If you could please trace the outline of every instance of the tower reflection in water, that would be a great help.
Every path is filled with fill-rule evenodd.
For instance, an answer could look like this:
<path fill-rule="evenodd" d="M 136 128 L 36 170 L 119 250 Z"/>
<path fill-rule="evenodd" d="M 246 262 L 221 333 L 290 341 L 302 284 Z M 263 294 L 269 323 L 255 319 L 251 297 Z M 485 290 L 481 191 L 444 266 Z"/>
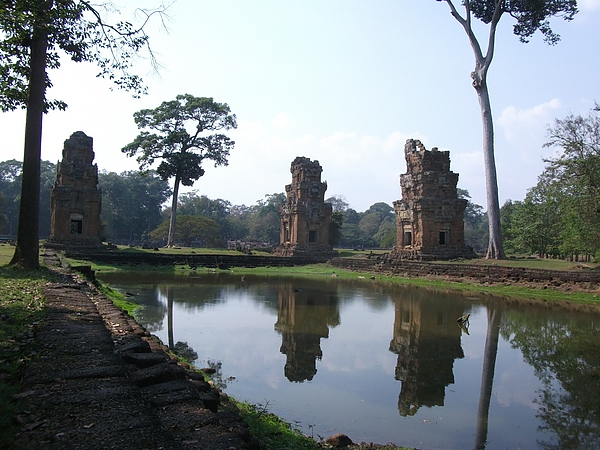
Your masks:
<path fill-rule="evenodd" d="M 278 291 L 278 308 L 277 321 L 274 327 L 282 336 L 281 353 L 287 355 L 284 370 L 285 377 L 290 381 L 295 382 L 311 381 L 317 372 L 316 361 L 322 358 L 320 339 L 329 337 L 329 327 L 334 327 L 340 324 L 340 316 L 337 296 L 333 293 L 324 296 L 322 291 L 307 289 L 295 289 L 288 285 L 282 285 Z"/>
<path fill-rule="evenodd" d="M 461 345 L 461 328 L 455 320 L 464 314 L 465 306 L 459 302 L 440 302 L 424 296 L 413 296 L 396 300 L 393 338 L 390 343 L 390 351 L 398 355 L 394 378 L 402 382 L 398 403 L 398 409 L 401 416 L 412 416 L 422 407 L 444 406 L 445 388 L 454 382 L 453 366 L 455 359 L 465 357 Z"/>

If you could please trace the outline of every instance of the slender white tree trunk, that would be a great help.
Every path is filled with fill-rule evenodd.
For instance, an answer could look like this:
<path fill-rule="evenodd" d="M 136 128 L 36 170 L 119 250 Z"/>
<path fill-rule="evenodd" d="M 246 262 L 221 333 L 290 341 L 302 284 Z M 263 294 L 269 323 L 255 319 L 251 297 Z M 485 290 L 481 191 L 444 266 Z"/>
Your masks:
<path fill-rule="evenodd" d="M 173 247 L 174 245 L 176 224 L 176 218 L 178 198 L 178 194 L 180 182 L 180 176 L 176 174 L 175 179 L 172 200 L 172 204 L 170 221 L 168 237 L 166 247 Z"/>
<path fill-rule="evenodd" d="M 489 241 L 486 258 L 490 259 L 500 259 L 504 258 L 504 253 L 502 244 L 500 224 L 500 211 L 496 168 L 494 150 L 494 128 L 491 107 L 485 74 L 482 75 L 477 72 L 473 72 L 472 76 L 473 80 L 473 85 L 476 91 L 481 111 L 483 130 L 483 148 L 486 186 L 487 210 L 489 226 Z"/>

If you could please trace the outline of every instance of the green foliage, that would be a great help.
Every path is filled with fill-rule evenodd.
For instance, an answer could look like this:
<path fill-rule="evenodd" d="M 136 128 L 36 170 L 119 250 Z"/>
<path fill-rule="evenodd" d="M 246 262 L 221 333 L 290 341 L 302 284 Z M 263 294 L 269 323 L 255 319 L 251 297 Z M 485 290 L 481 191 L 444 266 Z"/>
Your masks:
<path fill-rule="evenodd" d="M 279 242 L 280 223 L 281 219 L 280 210 L 286 201 L 286 197 L 284 193 L 277 193 L 266 195 L 264 200 L 259 200 L 255 206 L 251 207 L 247 218 L 248 224 L 248 232 L 247 239 L 254 241 L 264 242 L 275 245 Z"/>
<path fill-rule="evenodd" d="M 110 25 L 112 10 L 108 5 L 102 6 L 93 5 L 87 1 L 69 0 L 40 1 L 36 0 L 23 0 L 17 1 L 3 2 L 0 11 L 0 77 L 2 81 L 0 88 L 0 109 L 4 111 L 13 110 L 26 105 L 30 70 L 30 49 L 34 35 L 42 30 L 46 36 L 46 69 L 56 69 L 60 67 L 61 56 L 66 56 L 76 62 L 93 62 L 99 66 L 99 76 L 109 78 L 119 87 L 129 90 L 139 95 L 145 92 L 141 78 L 129 72 L 137 54 L 148 47 L 148 37 L 141 28 L 135 28 L 132 23 L 125 21 L 116 22 Z M 46 109 L 65 109 L 67 105 L 59 100 L 46 100 Z M 158 11 L 143 10 L 146 20 Z M 52 86 L 51 79 L 46 75 L 46 89 Z"/>
<path fill-rule="evenodd" d="M 220 226 L 221 234 L 225 239 L 234 239 L 233 234 L 234 225 L 230 223 L 230 209 L 232 206 L 230 202 L 222 199 L 211 200 L 206 195 L 198 196 L 196 191 L 188 193 L 182 194 L 179 197 L 178 213 L 184 215 L 199 215 L 213 220 Z"/>
<path fill-rule="evenodd" d="M 142 132 L 129 144 L 122 148 L 123 153 L 130 157 L 136 156 L 142 170 L 151 167 L 157 159 L 160 163 L 156 171 L 165 180 L 174 177 L 185 186 L 190 186 L 204 174 L 202 167 L 204 160 L 211 160 L 217 166 L 228 164 L 229 152 L 236 143 L 221 133 L 206 134 L 204 133 L 237 128 L 236 116 L 231 113 L 228 104 L 215 102 L 212 98 L 196 97 L 186 94 L 177 96 L 175 100 L 163 102 L 160 106 L 154 109 L 145 109 L 134 113 L 134 119 L 137 126 Z"/>
<path fill-rule="evenodd" d="M 143 172 L 129 171 L 119 174 L 112 172 L 99 172 L 99 187 L 102 193 L 102 207 L 101 216 L 104 237 L 111 242 L 119 242 L 134 243 L 147 240 L 149 232 L 157 227 L 162 221 L 161 211 L 163 203 L 170 197 L 171 191 L 167 182 L 161 179 L 152 171 Z"/>
<path fill-rule="evenodd" d="M 21 193 L 22 169 L 23 163 L 14 159 L 0 162 L 0 194 L 4 199 L 4 207 L 0 209 L 0 234 L 15 235 L 17 230 Z M 42 237 L 50 236 L 50 215 L 51 214 L 50 197 L 51 190 L 56 180 L 56 164 L 46 161 L 40 161 L 40 194 L 39 217 L 39 232 Z"/>
<path fill-rule="evenodd" d="M 549 19 L 556 15 L 570 22 L 578 11 L 576 0 L 554 0 L 550 1 L 528 0 L 513 1 L 483 0 L 470 0 L 469 5 L 474 16 L 487 24 L 491 23 L 498 14 L 508 13 L 516 22 L 513 27 L 513 32 L 523 42 L 528 42 L 529 38 L 538 30 L 542 33 L 545 41 L 553 45 L 561 38 L 551 29 Z"/>
<path fill-rule="evenodd" d="M 517 348 L 522 352 L 524 360 L 533 367 L 542 385 L 538 393 L 539 417 L 543 423 L 542 428 L 550 430 L 557 440 L 551 444 L 540 442 L 545 448 L 594 448 L 600 433 L 600 391 L 596 388 L 600 370 L 600 342 L 597 338 L 600 330 L 596 324 L 578 320 L 576 315 L 564 320 L 548 320 L 544 313 L 526 316 L 513 314 L 509 311 L 505 315 L 500 332 L 513 348 Z"/>
<path fill-rule="evenodd" d="M 504 232 L 508 238 L 510 248 L 516 251 L 547 256 L 567 257 L 573 255 L 585 255 L 600 256 L 600 145 L 600 119 L 597 105 L 587 117 L 571 115 L 562 120 L 556 120 L 554 126 L 548 129 L 550 139 L 546 146 L 557 146 L 560 150 L 556 157 L 545 159 L 546 167 L 538 179 L 537 185 L 529 190 L 524 201 L 512 203 L 506 207 L 504 218 Z"/>
<path fill-rule="evenodd" d="M 159 163 L 156 172 L 164 181 L 174 177 L 174 184 L 171 217 L 167 246 L 172 246 L 175 240 L 179 185 L 190 186 L 205 174 L 202 164 L 207 160 L 214 162 L 215 167 L 228 164 L 229 153 L 236 143 L 218 131 L 237 128 L 236 116 L 230 112 L 229 106 L 225 103 L 217 103 L 212 98 L 196 97 L 186 94 L 177 96 L 175 100 L 163 102 L 160 106 L 154 109 L 145 109 L 134 113 L 134 120 L 141 132 L 131 143 L 122 148 L 122 152 L 131 157 L 136 156 L 141 170 L 149 169 L 158 159 Z"/>
<path fill-rule="evenodd" d="M 329 244 L 332 246 L 338 246 L 341 236 L 341 232 L 343 224 L 344 217 L 342 212 L 338 210 L 334 210 L 332 213 L 332 216 L 329 229 Z"/>
<path fill-rule="evenodd" d="M 304 435 L 299 431 L 295 429 L 288 423 L 268 411 L 268 405 L 254 405 L 246 403 L 235 403 L 247 424 L 252 435 L 256 437 L 259 441 L 261 448 L 272 449 L 281 449 L 288 448 L 309 450 L 322 448 L 319 444 L 312 439 Z"/>
<path fill-rule="evenodd" d="M 180 215 L 177 217 L 178 225 L 175 234 L 175 241 L 183 243 L 185 246 L 192 247 L 193 243 L 200 247 L 223 247 L 220 233 L 219 226 L 215 221 L 201 216 L 185 215 Z M 150 232 L 150 237 L 153 242 L 158 242 L 166 239 L 169 231 L 169 221 L 167 220 L 154 230 Z"/>

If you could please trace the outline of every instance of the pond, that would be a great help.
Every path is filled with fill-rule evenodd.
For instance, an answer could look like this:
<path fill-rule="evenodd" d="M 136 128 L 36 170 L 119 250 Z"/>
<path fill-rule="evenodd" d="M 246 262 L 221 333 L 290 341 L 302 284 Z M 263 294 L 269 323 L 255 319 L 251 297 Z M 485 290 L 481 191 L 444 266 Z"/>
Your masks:
<path fill-rule="evenodd" d="M 377 283 L 369 279 L 352 280 L 242 276 L 231 273 L 215 273 L 200 271 L 191 275 L 147 274 L 97 274 L 101 280 L 120 290 L 134 295 L 130 298 L 143 307 L 137 312 L 137 320 L 166 344 L 177 345 L 197 354 L 196 366 L 217 368 L 216 381 L 228 395 L 266 408 L 318 440 L 342 431 L 356 442 L 390 443 L 425 449 L 599 448 L 600 438 L 600 315 L 578 313 L 562 309 L 527 305 L 479 295 Z M 470 314 L 468 322 L 463 326 L 456 319 Z"/>

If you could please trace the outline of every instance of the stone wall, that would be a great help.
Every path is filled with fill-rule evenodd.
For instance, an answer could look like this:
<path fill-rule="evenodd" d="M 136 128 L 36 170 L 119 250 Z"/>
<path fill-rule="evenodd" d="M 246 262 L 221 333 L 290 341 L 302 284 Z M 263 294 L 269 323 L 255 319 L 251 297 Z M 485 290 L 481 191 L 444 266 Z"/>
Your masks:
<path fill-rule="evenodd" d="M 385 256 L 376 256 L 371 258 L 334 258 L 329 262 L 335 267 L 351 270 L 365 272 L 383 273 L 394 275 L 412 277 L 425 277 L 429 276 L 444 277 L 455 279 L 475 278 L 483 282 L 496 282 L 506 280 L 518 282 L 553 283 L 588 283 L 598 285 L 600 281 L 600 271 L 561 271 L 488 265 L 437 263 L 394 260 Z"/>

